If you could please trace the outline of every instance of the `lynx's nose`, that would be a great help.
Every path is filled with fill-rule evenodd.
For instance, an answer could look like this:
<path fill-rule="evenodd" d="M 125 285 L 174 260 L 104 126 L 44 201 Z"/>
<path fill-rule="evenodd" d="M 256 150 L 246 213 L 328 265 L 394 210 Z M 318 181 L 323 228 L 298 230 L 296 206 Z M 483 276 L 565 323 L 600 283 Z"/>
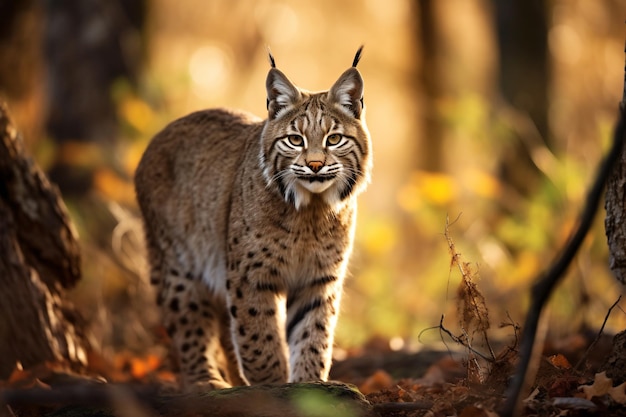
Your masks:
<path fill-rule="evenodd" d="M 307 164 L 310 169 L 315 173 L 319 172 L 323 166 L 323 162 L 319 161 L 309 161 Z"/>

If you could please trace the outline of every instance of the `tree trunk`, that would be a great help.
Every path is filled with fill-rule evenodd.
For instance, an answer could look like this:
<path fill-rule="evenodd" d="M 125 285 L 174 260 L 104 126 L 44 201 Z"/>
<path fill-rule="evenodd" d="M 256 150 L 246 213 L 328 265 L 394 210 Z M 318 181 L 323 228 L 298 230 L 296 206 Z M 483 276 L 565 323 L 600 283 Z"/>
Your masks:
<path fill-rule="evenodd" d="M 606 211 L 605 228 L 609 249 L 609 265 L 616 278 L 622 283 L 626 285 L 626 197 L 626 147 L 623 147 L 622 153 L 607 182 L 605 197 L 605 207 Z M 614 337 L 612 351 L 605 362 L 601 367 L 613 381 L 615 385 L 626 381 L 626 329 Z M 623 94 L 620 109 L 623 115 L 626 110 L 626 69 L 625 71 Z"/>
<path fill-rule="evenodd" d="M 0 96 L 9 103 L 16 123 L 21 129 L 27 140 L 26 148 L 33 149 L 38 139 L 42 138 L 43 125 L 45 114 L 44 102 L 45 89 L 41 88 L 41 80 L 44 79 L 42 41 L 43 14 L 41 2 L 37 0 L 5 0 L 0 2 Z"/>
<path fill-rule="evenodd" d="M 105 0 L 72 1 L 44 1 L 46 22 L 44 34 L 44 52 L 49 92 L 49 113 L 47 123 L 47 132 L 59 145 L 59 157 L 49 172 L 51 179 L 57 183 L 65 196 L 82 196 L 91 189 L 94 166 L 85 167 L 72 158 L 72 150 L 88 144 L 110 148 L 116 143 L 119 122 L 113 88 L 117 84 L 136 88 L 144 54 L 142 38 L 142 32 L 146 17 L 147 2 L 143 0 L 131 0 L 116 2 Z"/>
<path fill-rule="evenodd" d="M 6 104 L 0 103 L 0 295 L 0 379 L 6 378 L 19 362 L 25 368 L 47 361 L 67 361 L 74 366 L 84 363 L 86 342 L 76 313 L 63 297 L 63 289 L 73 286 L 80 278 L 80 257 L 76 234 L 56 187 L 50 184 L 40 169 L 25 154 L 23 143 L 9 117 Z"/>
<path fill-rule="evenodd" d="M 441 117 L 437 113 L 437 103 L 444 96 L 443 63 L 441 57 L 442 52 L 441 37 L 437 12 L 432 0 L 418 0 L 419 9 L 417 10 L 418 18 L 419 39 L 422 49 L 421 61 L 420 86 L 423 90 L 426 103 L 427 114 L 424 118 L 424 138 L 425 142 L 418 151 L 420 168 L 429 171 L 437 172 L 443 170 L 443 161 L 444 137 Z"/>
<path fill-rule="evenodd" d="M 534 126 L 540 138 L 547 144 L 549 135 L 548 114 L 549 71 L 548 38 L 548 25 L 549 5 L 542 0 L 510 1 L 493 0 L 493 5 L 495 10 L 500 70 L 500 88 L 504 99 L 523 115 L 528 117 Z M 516 143 L 510 146 L 502 157 L 500 165 L 500 175 L 504 182 L 510 185 L 523 195 L 532 195 L 539 177 L 539 171 L 535 166 L 531 159 L 532 146 L 528 138 L 516 137 Z"/>
<path fill-rule="evenodd" d="M 607 183 L 605 198 L 605 206 L 606 212 L 605 227 L 609 248 L 609 265 L 618 280 L 626 285 L 626 214 L 625 210 L 626 196 L 626 147 L 625 147 Z M 620 109 L 622 113 L 626 110 L 626 71 L 625 69 L 623 93 Z"/>
<path fill-rule="evenodd" d="M 626 214 L 624 204 L 626 196 L 626 154 L 623 152 L 607 183 L 607 188 L 605 198 L 605 206 L 606 212 L 605 227 L 609 248 L 609 265 L 616 278 L 625 285 L 626 283 Z"/>

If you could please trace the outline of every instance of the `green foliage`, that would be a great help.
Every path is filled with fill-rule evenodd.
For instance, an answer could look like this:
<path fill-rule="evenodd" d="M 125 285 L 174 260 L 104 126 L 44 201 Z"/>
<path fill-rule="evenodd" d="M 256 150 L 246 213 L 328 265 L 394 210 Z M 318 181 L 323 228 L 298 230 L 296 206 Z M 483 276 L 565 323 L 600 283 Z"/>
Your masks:
<path fill-rule="evenodd" d="M 300 415 L 307 417 L 323 417 L 327 416 L 348 417 L 354 417 L 360 415 L 359 411 L 349 403 L 330 393 L 325 391 L 305 386 L 292 395 L 291 399 Z"/>

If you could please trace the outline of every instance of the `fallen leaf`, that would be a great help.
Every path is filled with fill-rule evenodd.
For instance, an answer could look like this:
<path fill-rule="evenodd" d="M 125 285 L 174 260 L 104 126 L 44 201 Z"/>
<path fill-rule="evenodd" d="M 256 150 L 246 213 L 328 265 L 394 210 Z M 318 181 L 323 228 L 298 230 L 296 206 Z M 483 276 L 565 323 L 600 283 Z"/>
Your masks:
<path fill-rule="evenodd" d="M 568 397 L 572 395 L 572 393 L 576 391 L 581 382 L 581 380 L 577 377 L 567 375 L 555 377 L 555 379 L 547 389 L 548 395 L 550 397 Z"/>
<path fill-rule="evenodd" d="M 613 400 L 621 404 L 626 404 L 626 382 L 623 383 L 617 386 L 610 389 L 608 394 L 610 395 Z"/>
<path fill-rule="evenodd" d="M 17 362 L 7 381 L 9 385 L 17 385 L 22 382 L 28 380 L 32 379 L 32 373 L 24 370 L 20 362 Z"/>
<path fill-rule="evenodd" d="M 549 357 L 548 358 L 549 362 L 554 366 L 557 368 L 562 369 L 571 369 L 571 365 L 567 359 L 566 357 L 561 354 L 557 354 Z"/>
<path fill-rule="evenodd" d="M 489 417 L 485 410 L 481 408 L 477 407 L 473 405 L 469 405 L 464 408 L 459 415 L 459 417 Z"/>
<path fill-rule="evenodd" d="M 417 383 L 426 386 L 431 386 L 440 385 L 449 382 L 455 381 L 466 376 L 467 371 L 464 365 L 459 361 L 449 356 L 445 356 L 430 366 L 426 371 L 423 376 L 415 381 Z"/>
<path fill-rule="evenodd" d="M 393 385 L 393 379 L 388 373 L 383 370 L 378 370 L 368 378 L 359 386 L 359 390 L 366 395 L 378 391 L 389 388 Z"/>
<path fill-rule="evenodd" d="M 535 400 L 538 395 L 539 395 L 540 391 L 538 387 L 527 397 L 527 398 L 522 400 L 523 403 L 527 403 Z"/>
<path fill-rule="evenodd" d="M 130 361 L 131 371 L 131 375 L 136 379 L 142 379 L 150 373 L 156 371 L 159 367 L 161 363 L 161 359 L 155 355 L 151 354 L 144 358 L 131 358 Z"/>
<path fill-rule="evenodd" d="M 594 397 L 600 397 L 608 394 L 613 400 L 621 404 L 626 404 L 626 382 L 620 385 L 615 387 L 612 386 L 612 379 L 606 376 L 606 372 L 604 372 L 595 374 L 593 385 L 583 385 L 578 388 L 584 392 L 586 400 L 590 400 Z"/>
<path fill-rule="evenodd" d="M 45 362 L 37 364 L 24 370 L 21 363 L 17 362 L 15 367 L 9 377 L 2 385 L 13 388 L 30 388 L 34 387 L 47 388 L 51 381 L 63 376 L 72 374 L 72 372 L 66 363 L 62 362 Z"/>
<path fill-rule="evenodd" d="M 606 376 L 606 372 L 604 372 L 595 374 L 594 381 L 592 385 L 583 385 L 578 388 L 583 391 L 586 399 L 590 400 L 594 397 L 599 397 L 607 394 L 610 388 L 612 388 L 612 380 Z"/>

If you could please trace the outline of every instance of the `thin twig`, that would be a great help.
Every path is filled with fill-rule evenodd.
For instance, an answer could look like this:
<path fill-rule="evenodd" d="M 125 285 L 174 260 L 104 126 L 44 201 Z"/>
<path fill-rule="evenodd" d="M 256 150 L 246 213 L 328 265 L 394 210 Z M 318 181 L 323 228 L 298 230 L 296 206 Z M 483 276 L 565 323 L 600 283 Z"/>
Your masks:
<path fill-rule="evenodd" d="M 483 337 L 486 345 L 488 349 L 493 360 L 494 361 L 496 360 L 496 356 L 494 351 L 489 340 L 488 335 L 486 330 L 483 330 Z"/>
<path fill-rule="evenodd" d="M 455 342 L 461 345 L 466 348 L 472 353 L 493 364 L 494 360 L 487 356 L 476 350 L 467 343 L 460 338 L 452 334 L 448 329 L 443 326 L 443 321 L 444 317 L 442 314 L 439 326 L 440 331 L 445 333 Z"/>
<path fill-rule="evenodd" d="M 455 244 L 449 234 L 449 227 L 458 221 L 460 217 L 460 214 L 451 224 L 447 215 L 444 232 L 444 236 L 447 242 L 451 259 L 451 267 L 456 264 L 462 277 L 462 284 L 468 289 L 468 298 L 470 302 L 470 307 L 474 312 L 474 316 L 479 323 L 480 332 L 482 333 L 483 339 L 491 356 L 490 362 L 495 362 L 496 356 L 490 343 L 486 329 L 483 323 L 487 311 L 485 305 L 485 313 L 480 311 L 479 304 L 484 304 L 484 299 L 481 294 L 477 289 L 473 290 L 472 285 L 472 271 L 469 266 L 469 263 L 465 263 L 461 262 L 461 254 L 457 252 Z M 460 329 L 464 332 L 467 343 L 466 347 L 471 348 L 470 336 L 467 329 L 463 328 L 463 322 Z M 489 325 L 487 318 L 487 329 Z"/>
<path fill-rule="evenodd" d="M 608 310 L 601 327 L 595 338 L 583 355 L 576 364 L 574 368 L 575 370 L 579 370 L 579 369 L 582 364 L 587 358 L 592 349 L 593 349 L 599 340 L 602 334 L 609 317 L 611 314 L 613 309 L 617 306 L 621 299 L 621 294 L 618 298 Z"/>
<path fill-rule="evenodd" d="M 548 270 L 533 286 L 531 292 L 531 304 L 528 311 L 521 339 L 520 359 L 514 376 L 508 391 L 506 401 L 500 413 L 501 417 L 511 417 L 518 414 L 522 392 L 526 384 L 526 376 L 531 362 L 538 324 L 543 308 L 555 287 L 563 276 L 580 247 L 592 224 L 595 217 L 605 184 L 612 170 L 620 155 L 625 138 L 624 125 L 624 111 L 622 108 L 617 125 L 614 131 L 612 147 L 600 166 L 594 183 L 588 193 L 583 211 L 580 218 L 580 223 L 558 258 L 554 261 Z"/>
<path fill-rule="evenodd" d="M 459 213 L 455 219 L 451 222 L 450 222 L 448 213 L 446 216 L 444 231 L 444 236 L 447 242 L 449 247 L 451 242 L 453 246 L 453 242 L 450 239 L 448 233 L 449 227 L 455 224 L 461 217 L 462 213 Z M 446 304 L 448 301 L 448 296 L 450 292 L 450 281 L 452 272 L 452 268 L 454 261 L 454 255 L 452 254 L 452 258 L 449 270 L 446 291 Z"/>
<path fill-rule="evenodd" d="M 501 328 L 509 326 L 513 327 L 514 334 L 514 338 L 512 346 L 507 346 L 506 353 L 501 353 L 500 358 L 506 357 L 510 353 L 517 353 L 518 346 L 519 342 L 519 334 L 520 326 L 514 322 L 508 311 L 506 311 L 507 318 L 509 319 L 509 323 L 502 322 L 500 325 Z"/>

